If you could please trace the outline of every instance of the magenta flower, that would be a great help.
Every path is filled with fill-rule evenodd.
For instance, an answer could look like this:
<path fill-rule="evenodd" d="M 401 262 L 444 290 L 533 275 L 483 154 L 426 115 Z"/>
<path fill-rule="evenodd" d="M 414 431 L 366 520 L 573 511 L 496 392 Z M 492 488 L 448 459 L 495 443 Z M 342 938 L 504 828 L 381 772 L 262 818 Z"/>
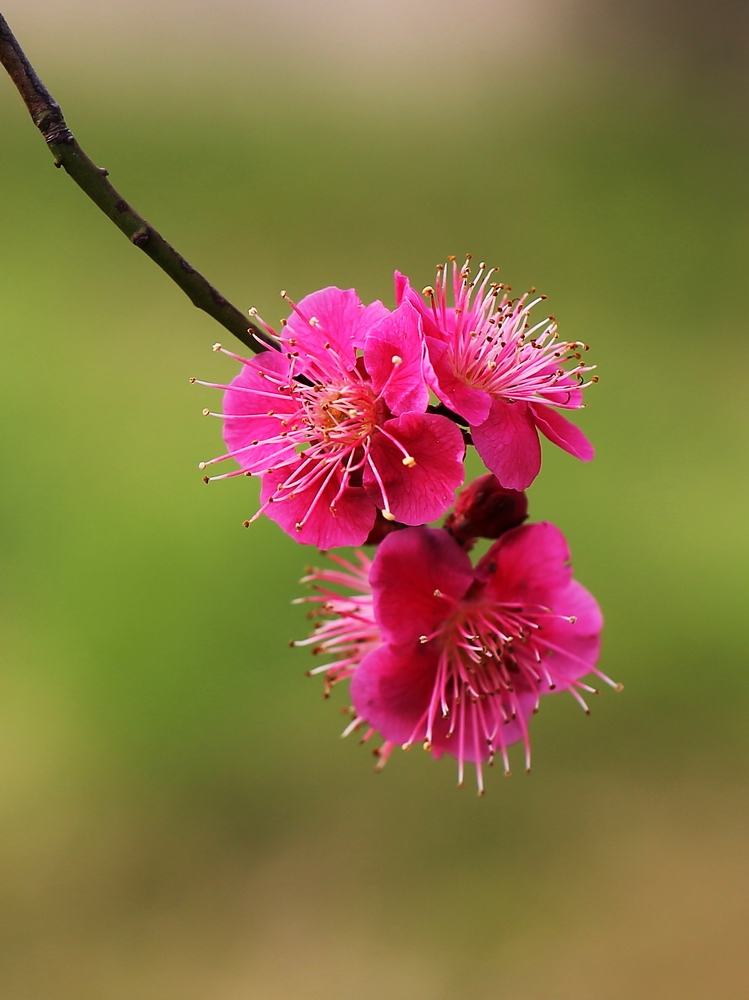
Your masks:
<path fill-rule="evenodd" d="M 330 287 L 307 296 L 296 305 L 279 338 L 281 352 L 269 351 L 252 360 L 238 358 L 244 366 L 230 386 L 224 386 L 224 430 L 228 453 L 212 461 L 234 458 L 242 468 L 230 475 L 260 475 L 262 507 L 251 521 L 264 511 L 296 540 L 326 548 L 363 543 L 372 528 L 378 508 L 386 519 L 414 525 L 437 519 L 448 509 L 463 478 L 464 443 L 460 430 L 446 417 L 426 412 L 430 391 L 425 378 L 426 350 L 419 312 L 407 301 L 391 313 L 378 301 L 364 308 L 354 291 Z"/>
<path fill-rule="evenodd" d="M 528 768 L 530 764 L 528 717 L 537 710 L 541 694 L 568 689 L 588 711 L 578 690 L 594 691 L 579 679 L 591 672 L 612 684 L 597 668 L 602 620 L 596 601 L 572 576 L 568 546 L 559 530 L 547 522 L 518 527 L 502 535 L 475 567 L 456 541 L 444 529 L 408 528 L 384 538 L 374 560 L 369 577 L 373 593 L 373 610 L 382 642 L 361 658 L 351 680 L 351 694 L 356 714 L 353 725 L 366 723 L 384 736 L 383 758 L 399 743 L 406 748 L 419 740 L 437 758 L 446 751 L 457 757 L 462 785 L 465 760 L 475 763 L 480 794 L 483 789 L 482 764 L 499 753 L 509 774 L 507 746 L 522 739 Z"/>
<path fill-rule="evenodd" d="M 431 384 L 441 401 L 468 422 L 478 454 L 504 487 L 524 491 L 540 471 L 541 453 L 538 431 L 572 455 L 588 462 L 593 456 L 593 448 L 581 431 L 557 411 L 582 407 L 582 389 L 589 385 L 583 374 L 593 369 L 580 363 L 581 352 L 588 348 L 579 342 L 558 341 L 556 324 L 550 316 L 531 326 L 528 314 L 543 297 L 530 301 L 527 294 L 516 300 L 509 299 L 502 285 L 490 280 L 496 269 L 485 270 L 483 262 L 475 279 L 470 280 L 468 262 L 459 270 L 451 257 L 453 307 L 447 304 L 448 268 L 439 265 L 434 288 L 424 288 L 428 306 L 410 285 L 408 279 L 396 271 L 396 303 L 411 302 L 421 315 L 433 372 Z"/>

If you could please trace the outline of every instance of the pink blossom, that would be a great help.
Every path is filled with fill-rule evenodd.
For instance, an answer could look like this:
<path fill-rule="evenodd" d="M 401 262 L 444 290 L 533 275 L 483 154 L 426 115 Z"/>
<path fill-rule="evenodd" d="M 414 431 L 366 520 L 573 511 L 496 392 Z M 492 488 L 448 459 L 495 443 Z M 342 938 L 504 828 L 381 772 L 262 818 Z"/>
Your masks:
<path fill-rule="evenodd" d="M 471 280 L 467 261 L 460 271 L 452 257 L 452 306 L 448 306 L 448 266 L 438 266 L 435 287 L 424 288 L 428 306 L 410 285 L 408 279 L 396 271 L 396 302 L 412 302 L 422 318 L 432 369 L 431 384 L 441 401 L 468 422 L 478 454 L 504 487 L 525 490 L 540 471 L 541 453 L 538 430 L 560 447 L 586 462 L 593 457 L 593 448 L 581 431 L 557 411 L 582 407 L 582 389 L 598 378 L 586 382 L 583 375 L 593 369 L 580 363 L 585 344 L 557 340 L 557 325 L 550 316 L 531 326 L 529 313 L 544 297 L 510 299 L 501 284 L 490 282 L 496 269 L 487 270 L 481 262 L 477 276 Z"/>
<path fill-rule="evenodd" d="M 595 690 L 579 679 L 591 672 L 612 684 L 597 668 L 602 620 L 595 598 L 572 578 L 568 547 L 560 531 L 548 522 L 517 527 L 502 535 L 475 567 L 459 544 L 444 529 L 407 528 L 383 539 L 368 576 L 373 594 L 373 613 L 383 642 L 368 651 L 357 665 L 351 681 L 351 695 L 356 714 L 354 722 L 379 730 L 385 741 L 381 751 L 385 759 L 393 747 L 421 742 L 437 758 L 446 751 L 457 757 L 462 785 L 465 760 L 475 763 L 480 794 L 483 789 L 482 764 L 500 753 L 505 770 L 509 774 L 508 745 L 520 740 L 525 744 L 526 766 L 530 766 L 528 719 L 538 708 L 541 694 L 567 689 L 588 710 L 579 692 Z"/>
<path fill-rule="evenodd" d="M 228 453 L 200 467 L 233 457 L 242 468 L 226 475 L 258 475 L 262 479 L 261 508 L 248 524 L 264 511 L 296 540 L 326 548 L 363 543 L 372 528 L 378 508 L 386 519 L 414 525 L 437 519 L 448 509 L 463 478 L 464 443 L 460 430 L 446 417 L 426 412 L 430 391 L 425 378 L 426 350 L 419 312 L 407 301 L 391 313 L 379 301 L 364 307 L 354 291 L 329 287 L 291 304 L 293 312 L 278 338 L 281 349 L 247 360 L 231 354 L 244 365 L 225 392 L 223 420 Z"/>

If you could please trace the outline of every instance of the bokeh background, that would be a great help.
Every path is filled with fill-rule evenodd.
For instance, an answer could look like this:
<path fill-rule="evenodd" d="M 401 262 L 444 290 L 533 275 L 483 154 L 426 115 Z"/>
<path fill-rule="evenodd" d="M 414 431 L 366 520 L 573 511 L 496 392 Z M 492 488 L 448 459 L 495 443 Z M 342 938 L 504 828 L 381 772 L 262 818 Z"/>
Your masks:
<path fill-rule="evenodd" d="M 317 554 L 297 546 L 268 521 L 240 528 L 256 506 L 256 484 L 240 479 L 204 487 L 196 463 L 220 452 L 219 425 L 199 415 L 218 398 L 187 378 L 229 379 L 233 366 L 209 348 L 222 333 L 114 229 L 50 159 L 8 79 L 0 78 L 0 292 L 2 455 L 0 599 L 0 994 L 9 1000 L 488 1000 L 744 999 L 749 989 L 749 804 L 747 376 L 748 159 L 747 4 L 672 0 L 480 0 L 464 8 L 439 0 L 176 2 L 3 0 L 2 9 L 83 144 L 129 200 L 235 303 L 278 321 L 283 287 L 298 297 L 330 282 L 391 303 L 395 266 L 423 285 L 449 252 L 494 262 L 516 290 L 539 286 L 568 338 L 589 341 L 602 378 L 579 421 L 599 448 L 588 467 L 551 448 L 531 494 L 532 516 L 554 520 L 570 537 L 578 578 L 598 595 L 607 618 L 602 668 L 626 686 L 621 696 L 605 690 L 587 719 L 570 698 L 547 698 L 533 726 L 534 774 L 492 775 L 486 798 L 455 788 L 455 762 L 399 752 L 377 776 L 367 747 L 339 740 L 347 694 L 323 702 L 306 653 L 286 645 L 306 633 L 298 577 Z"/>

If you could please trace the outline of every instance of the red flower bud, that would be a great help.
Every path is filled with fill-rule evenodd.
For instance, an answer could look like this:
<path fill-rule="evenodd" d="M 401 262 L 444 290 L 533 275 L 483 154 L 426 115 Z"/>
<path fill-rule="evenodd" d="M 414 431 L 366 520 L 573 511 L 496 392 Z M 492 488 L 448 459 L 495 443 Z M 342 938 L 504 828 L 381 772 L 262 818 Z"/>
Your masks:
<path fill-rule="evenodd" d="M 475 480 L 460 493 L 454 511 L 445 519 L 444 527 L 463 547 L 470 549 L 477 537 L 495 539 L 510 529 L 519 525 L 527 518 L 528 502 L 524 492 L 502 487 L 495 476 L 489 473 Z"/>
<path fill-rule="evenodd" d="M 366 545 L 379 545 L 385 537 L 394 531 L 402 529 L 407 526 L 402 523 L 394 520 L 387 520 L 378 508 L 374 524 L 367 538 L 363 544 Z"/>

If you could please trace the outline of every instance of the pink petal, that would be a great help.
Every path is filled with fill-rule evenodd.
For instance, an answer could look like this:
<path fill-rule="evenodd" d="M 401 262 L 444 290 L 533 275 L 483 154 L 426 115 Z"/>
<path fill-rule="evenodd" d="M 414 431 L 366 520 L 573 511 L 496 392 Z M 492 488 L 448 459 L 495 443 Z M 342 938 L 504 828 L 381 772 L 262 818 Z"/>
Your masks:
<path fill-rule="evenodd" d="M 300 351 L 302 356 L 299 360 L 302 370 L 306 369 L 304 354 L 310 355 L 328 370 L 348 371 L 354 368 L 356 361 L 355 348 L 363 343 L 368 331 L 388 314 L 386 308 L 378 301 L 365 309 L 354 289 L 344 290 L 331 286 L 304 297 L 297 305 L 298 312 L 293 312 L 288 321 L 285 334 L 297 342 L 289 350 Z M 314 325 L 308 324 L 311 319 L 319 321 Z"/>
<path fill-rule="evenodd" d="M 436 678 L 439 653 L 429 647 L 409 645 L 383 645 L 366 655 L 352 677 L 350 691 L 356 713 L 370 725 L 378 729 L 384 738 L 397 744 L 424 740 L 426 733 L 426 717 Z M 490 751 L 482 734 L 478 740 L 474 739 L 473 711 L 468 710 L 457 720 L 453 734 L 448 736 L 452 720 L 439 717 L 434 722 L 432 741 L 433 755 L 438 758 L 445 752 L 468 761 L 487 760 Z M 523 728 L 532 713 L 536 700 L 535 692 L 522 691 L 513 704 L 523 718 L 503 723 L 499 698 L 484 701 L 482 705 L 486 721 L 498 721 L 495 747 L 508 746 L 522 738 Z"/>
<path fill-rule="evenodd" d="M 341 481 L 340 470 L 326 487 L 309 516 L 305 519 L 322 483 L 322 478 L 315 484 L 300 491 L 293 497 L 272 502 L 267 509 L 267 516 L 280 525 L 287 534 L 300 543 L 314 545 L 323 550 L 339 546 L 363 544 L 374 524 L 376 509 L 362 487 L 348 486 L 335 503 L 335 513 L 331 512 L 330 505 L 338 492 Z M 293 465 L 262 476 L 261 502 L 265 503 L 273 496 L 277 488 L 293 473 Z M 302 530 L 297 530 L 296 525 L 304 520 Z M 300 455 L 298 465 L 304 459 Z"/>
<path fill-rule="evenodd" d="M 544 621 L 542 632 L 536 640 L 538 646 L 545 650 L 546 666 L 553 675 L 573 680 L 584 676 L 592 670 L 598 660 L 600 649 L 600 635 L 603 625 L 603 619 L 597 601 L 581 584 L 573 580 L 563 591 L 555 595 L 553 609 L 555 613 L 576 618 L 574 622 L 551 618 Z"/>
<path fill-rule="evenodd" d="M 557 410 L 542 404 L 531 404 L 531 408 L 536 425 L 543 434 L 551 441 L 572 455 L 584 461 L 590 461 L 594 456 L 594 448 L 580 429 L 565 418 Z"/>
<path fill-rule="evenodd" d="M 363 349 L 370 332 L 373 329 L 388 316 L 392 313 L 380 300 L 376 300 L 363 308 L 359 316 L 358 323 L 352 334 L 355 348 Z"/>
<path fill-rule="evenodd" d="M 406 413 L 397 418 L 386 421 L 373 435 L 370 456 L 384 487 L 391 511 L 397 520 L 409 525 L 422 524 L 436 519 L 444 514 L 453 502 L 455 491 L 462 483 L 464 476 L 463 457 L 465 448 L 462 435 L 456 425 L 446 418 L 435 414 Z M 381 487 L 368 463 L 364 470 L 364 488 L 378 507 L 385 508 Z M 394 444 L 390 437 L 395 438 L 409 456 L 415 460 L 415 465 L 404 465 L 404 452 Z"/>
<path fill-rule="evenodd" d="M 489 416 L 481 425 L 471 425 L 472 438 L 478 453 L 490 471 L 494 473 L 503 487 L 523 491 L 531 484 L 540 470 L 541 462 L 541 448 L 532 414 L 527 404 L 519 402 L 509 404 L 500 399 L 494 399 Z"/>
<path fill-rule="evenodd" d="M 262 376 L 259 372 L 266 372 L 277 378 L 286 378 L 289 366 L 289 359 L 280 353 L 269 351 L 243 366 L 231 383 L 223 398 L 223 412 L 227 414 L 252 415 L 246 419 L 228 419 L 224 421 L 223 434 L 228 450 L 242 467 L 248 469 L 262 469 L 262 463 L 279 453 L 287 455 L 290 449 L 284 447 L 278 442 L 266 444 L 267 439 L 276 438 L 284 430 L 280 420 L 292 417 L 299 412 L 300 406 L 290 393 L 281 393 L 275 384 Z M 255 439 L 260 443 L 255 446 L 251 444 Z M 270 410 L 274 415 L 268 416 Z"/>
<path fill-rule="evenodd" d="M 395 293 L 396 305 L 400 306 L 404 301 L 408 301 L 417 311 L 421 317 L 425 334 L 443 340 L 444 335 L 434 320 L 434 316 L 431 306 L 426 303 L 423 298 L 411 285 L 407 277 L 396 270 L 395 275 Z"/>
<path fill-rule="evenodd" d="M 516 600 L 556 607 L 556 598 L 558 593 L 567 589 L 572 578 L 569 547 L 561 531 L 548 521 L 520 526 L 507 532 L 494 543 L 475 569 L 478 576 L 488 578 L 487 591 L 501 601 Z"/>
<path fill-rule="evenodd" d="M 352 678 L 350 688 L 351 697 L 356 713 L 370 725 L 378 729 L 385 739 L 401 745 L 412 738 L 423 739 L 425 730 L 423 719 L 428 708 L 436 674 L 437 654 L 432 650 L 418 646 L 382 646 L 365 655 Z"/>
<path fill-rule="evenodd" d="M 399 415 L 409 411 L 425 412 L 429 401 L 429 392 L 424 373 L 424 363 L 425 347 L 419 315 L 410 303 L 404 302 L 396 311 L 390 314 L 369 333 L 364 350 L 365 366 L 372 380 L 373 389 L 377 395 L 381 394 L 393 414 Z"/>
<path fill-rule="evenodd" d="M 473 582 L 474 573 L 469 557 L 446 531 L 424 527 L 404 529 L 387 536 L 380 545 L 370 573 L 375 613 L 385 642 L 396 643 L 418 642 L 420 635 L 430 635 L 437 625 L 451 613 L 455 601 L 463 597 Z"/>
<path fill-rule="evenodd" d="M 397 270 L 394 273 L 395 299 L 396 307 L 400 306 L 402 302 L 406 299 L 407 293 L 410 287 L 410 283 L 408 278 Z"/>
<path fill-rule="evenodd" d="M 492 402 L 490 395 L 484 390 L 467 385 L 463 379 L 455 375 L 450 360 L 449 344 L 429 336 L 426 341 L 437 384 L 434 391 L 442 401 L 471 424 L 482 424 L 490 414 Z"/>
<path fill-rule="evenodd" d="M 547 391 L 541 390 L 550 405 L 557 405 L 567 408 L 578 408 L 582 406 L 583 394 L 577 377 L 568 375 L 555 381 L 555 388 L 564 388 L 567 392 Z M 557 377 L 559 371 L 558 362 L 554 361 L 541 370 L 541 374 L 547 376 L 551 379 Z"/>

